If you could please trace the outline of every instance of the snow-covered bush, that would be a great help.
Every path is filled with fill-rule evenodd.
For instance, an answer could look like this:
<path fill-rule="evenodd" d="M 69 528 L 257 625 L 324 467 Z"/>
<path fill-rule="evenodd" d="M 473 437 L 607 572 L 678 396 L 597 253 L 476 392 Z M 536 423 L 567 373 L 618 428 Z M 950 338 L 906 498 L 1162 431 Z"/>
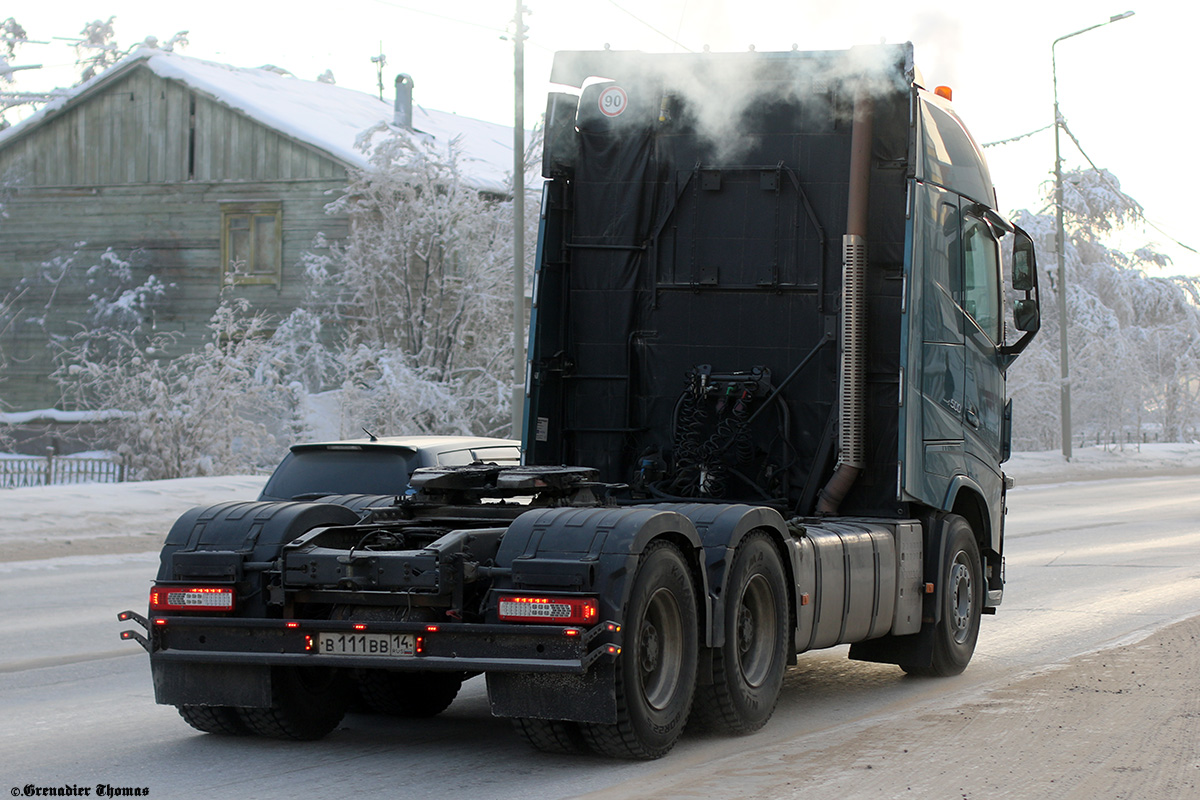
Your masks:
<path fill-rule="evenodd" d="M 506 429 L 511 413 L 512 199 L 484 195 L 464 175 L 457 141 L 440 146 L 418 134 L 382 126 L 366 131 L 360 142 L 370 154 L 370 167 L 352 173 L 348 190 L 327 209 L 350 217 L 350 235 L 344 242 L 319 242 L 307 258 L 307 271 L 322 312 L 336 320 L 343 337 L 338 346 L 336 379 L 327 383 L 343 388 L 343 415 L 352 431 L 365 427 L 380 433 L 499 433 Z M 536 224 L 536 206 L 526 211 L 527 225 Z M 535 236 L 531 226 L 525 239 L 531 251 Z"/>
<path fill-rule="evenodd" d="M 164 355 L 172 350 L 173 338 L 159 332 L 144 339 L 114 328 L 81 332 L 64 346 L 56 376 L 70 405 L 86 409 L 113 409 L 123 412 L 107 426 L 115 449 L 126 459 L 136 479 L 159 479 L 198 475 L 242 474 L 271 465 L 279 458 L 284 446 L 272 432 L 279 420 L 288 420 L 297 402 L 294 386 L 262 379 L 262 366 L 271 347 L 265 317 L 250 313 L 245 301 L 224 301 L 211 318 L 209 341 L 201 348 L 170 359 Z M 106 353 L 104 358 L 92 357 L 97 350 Z"/>

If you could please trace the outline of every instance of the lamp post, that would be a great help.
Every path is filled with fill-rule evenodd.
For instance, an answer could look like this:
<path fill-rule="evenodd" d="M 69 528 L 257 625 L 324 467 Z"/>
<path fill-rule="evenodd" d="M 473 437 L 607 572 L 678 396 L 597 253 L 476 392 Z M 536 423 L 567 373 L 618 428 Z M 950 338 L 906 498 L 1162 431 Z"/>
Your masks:
<path fill-rule="evenodd" d="M 514 358 L 511 427 L 511 438 L 523 439 L 525 356 L 524 340 L 525 318 L 524 283 L 524 210 L 525 188 L 524 145 L 524 47 L 525 33 L 523 0 L 516 0 L 514 47 L 514 98 L 513 193 L 514 228 L 513 345 Z"/>
<path fill-rule="evenodd" d="M 1052 77 L 1054 101 L 1055 164 L 1056 249 L 1058 286 L 1057 301 L 1059 315 L 1060 343 L 1061 395 L 1062 453 L 1068 462 L 1072 454 L 1071 435 L 1071 410 L 1068 350 L 1066 284 L 1065 267 L 1065 242 L 1063 200 L 1062 163 L 1060 144 L 1060 129 L 1062 120 L 1060 115 L 1057 90 L 1055 46 L 1060 42 L 1114 22 L 1129 18 L 1135 14 L 1132 10 L 1113 16 L 1108 20 L 1057 38 L 1052 42 Z"/>

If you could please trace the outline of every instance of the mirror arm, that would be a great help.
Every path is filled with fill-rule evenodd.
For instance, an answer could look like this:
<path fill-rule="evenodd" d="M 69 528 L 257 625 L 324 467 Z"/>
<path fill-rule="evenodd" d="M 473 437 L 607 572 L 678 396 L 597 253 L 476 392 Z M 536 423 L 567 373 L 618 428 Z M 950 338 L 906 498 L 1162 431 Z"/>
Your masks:
<path fill-rule="evenodd" d="M 1002 345 L 999 350 L 1005 368 L 1016 360 L 1017 356 L 1024 351 L 1036 335 L 1038 331 L 1036 330 L 1025 332 L 1015 343 Z"/>

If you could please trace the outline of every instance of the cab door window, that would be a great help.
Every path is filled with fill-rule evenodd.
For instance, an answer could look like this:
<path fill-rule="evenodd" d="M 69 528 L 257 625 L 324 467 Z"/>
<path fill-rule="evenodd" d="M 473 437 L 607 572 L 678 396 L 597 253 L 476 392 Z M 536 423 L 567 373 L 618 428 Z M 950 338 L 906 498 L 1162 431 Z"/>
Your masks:
<path fill-rule="evenodd" d="M 1000 331 L 1001 320 L 1000 303 L 998 245 L 984 222 L 965 215 L 963 231 L 963 289 L 964 309 L 993 343 L 1001 342 Z"/>

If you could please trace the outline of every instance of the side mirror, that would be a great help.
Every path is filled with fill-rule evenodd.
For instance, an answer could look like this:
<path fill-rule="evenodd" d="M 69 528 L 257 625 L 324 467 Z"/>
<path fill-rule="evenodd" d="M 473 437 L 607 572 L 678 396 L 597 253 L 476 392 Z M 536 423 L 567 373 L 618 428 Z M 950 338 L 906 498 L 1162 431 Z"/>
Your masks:
<path fill-rule="evenodd" d="M 1023 229 L 1013 225 L 1014 239 L 1011 274 L 1012 287 L 1015 291 L 1024 293 L 1024 297 L 1016 300 L 1013 306 L 1013 323 L 1015 328 L 1025 334 L 1012 344 L 1007 344 L 1000 348 L 1005 370 L 1028 345 L 1040 328 L 1040 313 L 1035 249 L 1031 238 Z"/>
<path fill-rule="evenodd" d="M 1018 235 L 1014 243 L 1012 271 L 1012 283 L 1015 290 L 1028 292 L 1034 289 L 1036 278 L 1036 260 L 1033 249 L 1033 244 L 1028 235 Z"/>
<path fill-rule="evenodd" d="M 1040 328 L 1040 311 L 1036 301 L 1028 299 L 1018 299 L 1014 305 L 1013 316 L 1016 329 L 1023 332 L 1037 332 Z"/>

